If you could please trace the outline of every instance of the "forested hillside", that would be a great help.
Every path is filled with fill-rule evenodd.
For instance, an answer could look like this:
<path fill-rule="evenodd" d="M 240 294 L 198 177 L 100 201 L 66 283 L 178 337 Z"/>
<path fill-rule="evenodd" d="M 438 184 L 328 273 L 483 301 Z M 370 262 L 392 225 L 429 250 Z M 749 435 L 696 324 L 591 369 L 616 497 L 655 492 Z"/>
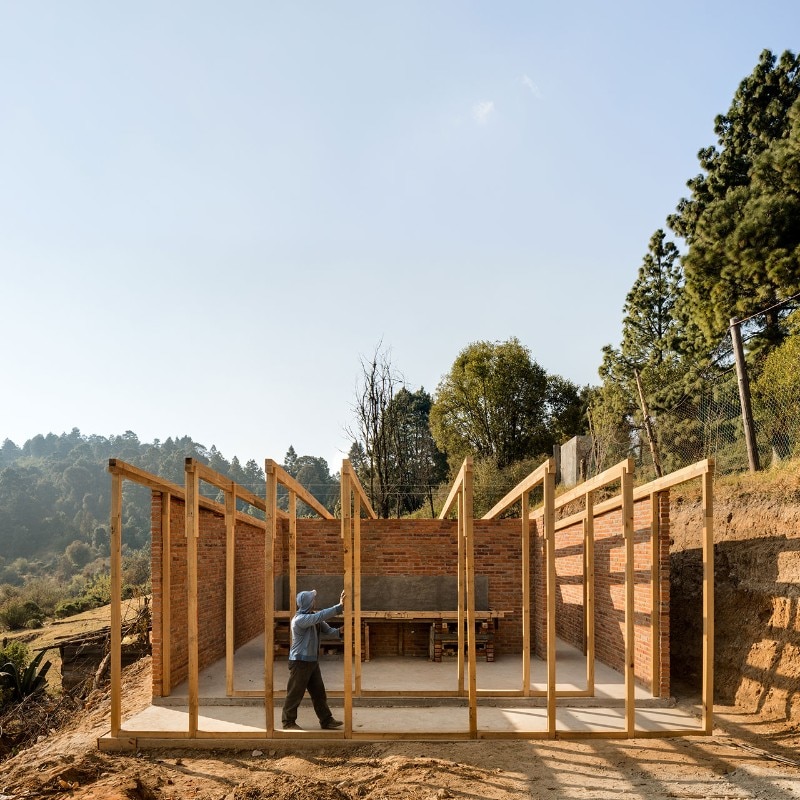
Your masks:
<path fill-rule="evenodd" d="M 243 467 L 236 455 L 229 461 L 212 445 L 210 449 L 186 436 L 144 443 L 130 430 L 119 436 L 84 435 L 76 428 L 69 433 L 38 435 L 19 446 L 7 438 L 0 449 L 0 584 L 20 585 L 35 576 L 46 575 L 65 581 L 78 574 L 90 575 L 107 570 L 109 548 L 110 478 L 106 468 L 109 458 L 118 458 L 175 483 L 183 485 L 185 457 L 193 457 L 258 494 L 264 494 L 264 468 L 251 459 Z M 149 490 L 132 485 L 124 487 L 123 512 L 127 557 L 148 551 L 150 538 Z M 330 475 L 325 459 L 297 455 L 291 447 L 287 457 L 287 469 L 308 485 L 324 504 L 335 502 L 339 480 Z"/>

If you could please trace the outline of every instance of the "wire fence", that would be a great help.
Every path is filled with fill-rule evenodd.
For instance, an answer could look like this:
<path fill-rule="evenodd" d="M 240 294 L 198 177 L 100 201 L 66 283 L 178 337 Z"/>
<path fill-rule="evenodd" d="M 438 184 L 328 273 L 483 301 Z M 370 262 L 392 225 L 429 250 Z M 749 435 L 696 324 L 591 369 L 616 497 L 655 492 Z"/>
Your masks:
<path fill-rule="evenodd" d="M 651 423 L 664 474 L 709 457 L 715 458 L 717 474 L 724 474 L 749 470 L 749 464 L 738 381 L 735 369 L 731 369 L 705 381 L 697 393 L 685 397 L 669 411 L 651 415 Z M 753 391 L 751 403 L 760 468 L 767 468 L 775 462 L 800 455 L 800 407 L 797 403 L 797 389 L 771 385 L 769 392 Z M 644 477 L 655 477 L 655 470 L 649 439 L 642 425 L 634 430 L 631 451 L 637 462 L 637 472 Z M 609 466 L 595 462 L 597 470 Z"/>

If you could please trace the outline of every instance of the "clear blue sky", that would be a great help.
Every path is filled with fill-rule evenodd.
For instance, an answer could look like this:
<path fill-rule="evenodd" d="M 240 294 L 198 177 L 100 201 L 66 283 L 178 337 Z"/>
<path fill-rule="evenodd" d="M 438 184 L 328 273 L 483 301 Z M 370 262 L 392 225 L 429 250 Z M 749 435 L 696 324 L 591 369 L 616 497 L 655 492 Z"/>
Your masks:
<path fill-rule="evenodd" d="M 727 110 L 737 85 L 754 67 L 762 50 L 800 49 L 800 2 L 780 2 L 441 2 L 11 2 L 0 0 L 0 244 L 2 365 L 0 435 L 20 445 L 34 434 L 72 430 L 109 436 L 133 429 L 144 442 L 187 434 L 230 457 L 282 460 L 287 448 L 326 458 L 335 472 L 345 451 L 360 363 L 382 341 L 411 388 L 432 391 L 469 342 L 518 337 L 542 366 L 579 384 L 595 383 L 603 344 L 619 342 L 622 306 L 652 235 L 685 192 L 685 181 L 698 172 L 697 150 L 714 142 L 713 118 Z"/>

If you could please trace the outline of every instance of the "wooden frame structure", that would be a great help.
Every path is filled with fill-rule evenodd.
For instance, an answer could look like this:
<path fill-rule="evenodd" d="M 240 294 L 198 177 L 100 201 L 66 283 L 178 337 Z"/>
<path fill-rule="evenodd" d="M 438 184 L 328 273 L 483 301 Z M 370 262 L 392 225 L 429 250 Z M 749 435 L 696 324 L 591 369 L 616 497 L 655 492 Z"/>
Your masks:
<path fill-rule="evenodd" d="M 475 563 L 472 459 L 465 459 L 439 516 L 444 519 L 457 512 L 458 656 L 458 695 L 466 697 L 469 708 L 469 728 L 461 733 L 425 731 L 424 738 L 603 738 L 662 737 L 713 732 L 713 608 L 713 460 L 708 459 L 633 489 L 633 463 L 628 459 L 555 499 L 553 459 L 549 459 L 497 503 L 483 519 L 493 519 L 519 502 L 521 523 L 523 651 L 521 689 L 508 691 L 476 690 Z M 226 564 L 225 568 L 226 692 L 231 697 L 252 696 L 251 692 L 238 692 L 233 684 L 235 520 L 241 520 L 264 530 L 264 631 L 265 639 L 264 678 L 265 738 L 296 735 L 274 731 L 273 643 L 275 619 L 274 560 L 279 518 L 288 519 L 291 615 L 296 594 L 297 544 L 296 505 L 298 498 L 326 519 L 334 517 L 272 459 L 266 459 L 266 497 L 265 501 L 193 459 L 187 459 L 185 488 L 156 477 L 114 458 L 108 462 L 112 480 L 111 513 L 111 736 L 121 741 L 128 737 L 171 739 L 256 739 L 252 733 L 221 734 L 199 730 L 199 653 L 197 552 L 200 507 L 212 510 L 225 518 Z M 703 532 L 703 716 L 701 728 L 648 731 L 636 727 L 634 695 L 634 636 L 633 503 L 650 496 L 653 550 L 652 575 L 652 608 L 659 608 L 658 520 L 659 495 L 672 487 L 699 478 L 702 484 Z M 121 717 L 121 590 L 122 480 L 130 480 L 161 494 L 163 610 L 163 649 L 162 672 L 164 695 L 170 693 L 169 626 L 169 591 L 170 497 L 185 501 L 185 531 L 187 551 L 187 616 L 189 708 L 188 729 L 180 731 L 125 731 Z M 556 690 L 556 607 L 555 534 L 579 522 L 583 525 L 585 546 L 584 566 L 587 645 L 587 689 L 578 694 L 594 694 L 593 574 L 594 519 L 614 509 L 621 509 L 625 556 L 624 589 L 625 727 L 611 732 L 558 730 L 556 719 L 557 698 L 577 694 Z M 361 620 L 370 616 L 361 610 L 361 513 L 376 516 L 349 461 L 344 461 L 342 471 L 342 512 L 341 525 L 345 598 L 344 700 L 345 726 L 338 736 L 350 739 L 411 739 L 419 736 L 409 732 L 378 734 L 352 730 L 352 696 L 419 694 L 410 692 L 363 692 L 361 685 Z M 530 689 L 531 611 L 530 522 L 541 519 L 547 591 L 546 614 L 547 689 L 543 693 Z M 525 731 L 478 730 L 478 694 L 500 696 L 547 696 L 547 730 Z M 200 481 L 208 482 L 224 493 L 224 505 L 200 496 Z M 595 492 L 618 481 L 621 486 L 617 497 L 595 503 Z M 236 511 L 237 497 L 265 513 L 265 521 Z M 556 512 L 574 501 L 584 501 L 584 510 L 556 521 Z M 289 491 L 289 514 L 277 508 L 277 488 L 280 483 Z M 530 511 L 530 491 L 542 485 L 543 506 Z M 652 680 L 655 688 L 659 661 L 654 647 Z M 653 641 L 657 642 L 658 614 L 652 613 Z M 386 612 L 386 618 L 404 619 L 405 612 Z M 425 696 L 451 696 L 452 692 L 425 692 Z"/>
<path fill-rule="evenodd" d="M 577 500 L 584 500 L 584 510 L 558 520 L 553 528 L 556 533 L 580 522 L 584 524 L 585 550 L 584 570 L 587 628 L 587 691 L 579 694 L 594 694 L 594 519 L 621 507 L 625 552 L 624 594 L 625 598 L 625 657 L 624 661 L 625 695 L 625 727 L 624 731 L 602 733 L 557 731 L 558 738 L 650 738 L 697 734 L 710 735 L 713 731 L 714 637 L 714 580 L 713 495 L 714 459 L 706 459 L 633 489 L 633 459 L 628 459 L 559 496 L 554 507 L 558 510 Z M 654 695 L 660 679 L 660 655 L 658 647 L 660 625 L 657 610 L 660 606 L 659 529 L 659 495 L 673 487 L 700 478 L 701 484 L 703 519 L 702 549 L 703 555 L 703 631 L 702 728 L 651 731 L 637 728 L 635 720 L 634 633 L 634 542 L 633 503 L 649 496 L 651 507 L 651 526 L 652 558 L 651 562 L 652 685 Z M 594 492 L 619 480 L 621 489 L 618 495 L 594 505 Z M 545 508 L 531 512 L 531 517 L 547 515 Z M 550 592 L 548 588 L 548 637 L 550 630 Z M 547 564 L 548 578 L 555 565 Z M 550 658 L 548 653 L 548 675 L 550 668 Z"/>

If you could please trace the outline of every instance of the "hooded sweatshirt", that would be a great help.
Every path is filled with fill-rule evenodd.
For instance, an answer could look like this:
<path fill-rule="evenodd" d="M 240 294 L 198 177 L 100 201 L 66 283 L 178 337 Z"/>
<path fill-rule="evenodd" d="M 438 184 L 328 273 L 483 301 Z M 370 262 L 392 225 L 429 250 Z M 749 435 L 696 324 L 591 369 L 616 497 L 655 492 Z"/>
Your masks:
<path fill-rule="evenodd" d="M 329 608 L 314 612 L 311 610 L 316 596 L 316 590 L 298 592 L 297 599 L 297 612 L 291 622 L 292 643 L 289 654 L 289 660 L 312 661 L 317 661 L 319 656 L 319 643 L 320 633 L 327 635 L 339 636 L 339 630 L 328 625 L 325 620 L 343 613 L 344 606 L 340 603 Z"/>

